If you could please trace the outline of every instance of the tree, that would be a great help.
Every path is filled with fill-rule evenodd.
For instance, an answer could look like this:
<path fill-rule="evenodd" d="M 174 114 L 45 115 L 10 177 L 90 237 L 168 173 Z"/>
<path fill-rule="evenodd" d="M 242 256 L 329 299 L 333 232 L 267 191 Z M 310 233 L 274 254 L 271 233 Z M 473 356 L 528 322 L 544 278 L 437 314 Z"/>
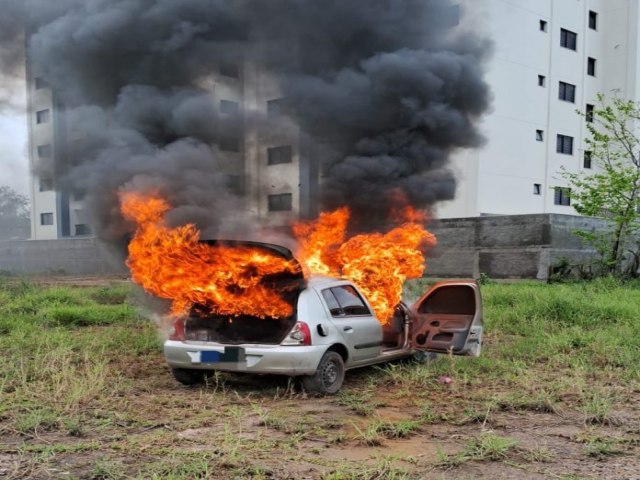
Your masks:
<path fill-rule="evenodd" d="M 25 239 L 30 237 L 30 225 L 29 202 L 26 196 L 18 193 L 9 186 L 0 186 L 0 240 L 17 239 Z"/>
<path fill-rule="evenodd" d="M 637 236 L 640 231 L 640 138 L 639 134 L 640 122 L 640 104 L 633 101 L 618 98 L 606 99 L 603 94 L 598 94 L 598 106 L 585 115 L 589 136 L 585 141 L 595 167 L 595 174 L 573 173 L 563 169 L 562 176 L 569 182 L 571 189 L 571 202 L 575 210 L 582 215 L 605 218 L 609 220 L 610 228 L 600 231 L 578 231 L 574 232 L 594 247 L 600 255 L 599 261 L 602 273 L 620 275 L 626 273 L 636 274 L 637 270 L 639 244 Z"/>

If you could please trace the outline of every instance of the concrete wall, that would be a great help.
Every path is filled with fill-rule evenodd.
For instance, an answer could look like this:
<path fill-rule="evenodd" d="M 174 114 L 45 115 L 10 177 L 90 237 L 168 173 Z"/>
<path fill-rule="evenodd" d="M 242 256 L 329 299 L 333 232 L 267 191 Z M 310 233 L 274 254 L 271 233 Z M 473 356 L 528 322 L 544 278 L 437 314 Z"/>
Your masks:
<path fill-rule="evenodd" d="M 556 214 L 536 214 L 508 216 L 459 218 L 434 221 L 429 229 L 437 236 L 439 244 L 427 256 L 427 275 L 441 277 L 478 277 L 482 273 L 494 278 L 529 278 L 544 279 L 548 277 L 549 267 L 563 257 L 578 261 L 584 261 L 594 254 L 571 232 L 576 229 L 602 229 L 606 224 L 605 220 Z M 20 241 L 0 242 L 0 270 L 24 273 L 64 273 L 76 275 L 93 275 L 127 273 L 122 260 L 94 238 L 78 238 L 44 241 Z"/>
<path fill-rule="evenodd" d="M 127 270 L 122 258 L 94 238 L 78 238 L 76 239 L 14 241 L 0 242 L 0 271 L 30 274 L 106 275 L 121 274 L 126 274 Z"/>
<path fill-rule="evenodd" d="M 524 215 L 464 218 L 440 220 L 433 222 L 430 229 L 438 238 L 438 245 L 427 257 L 427 275 L 442 277 L 479 277 L 482 272 L 492 278 L 534 278 L 543 280 L 548 278 L 549 268 L 564 257 L 576 262 L 584 262 L 592 258 L 594 252 L 572 233 L 575 229 L 586 230 L 606 228 L 606 220 L 557 214 Z"/>

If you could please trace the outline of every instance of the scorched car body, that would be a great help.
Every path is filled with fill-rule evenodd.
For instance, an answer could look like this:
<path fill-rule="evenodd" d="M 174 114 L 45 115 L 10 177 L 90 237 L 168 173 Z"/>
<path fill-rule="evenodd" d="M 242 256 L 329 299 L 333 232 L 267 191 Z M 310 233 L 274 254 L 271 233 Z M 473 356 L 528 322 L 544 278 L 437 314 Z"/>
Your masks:
<path fill-rule="evenodd" d="M 302 377 L 303 384 L 308 391 L 324 394 L 335 394 L 342 384 L 346 370 L 406 357 L 420 351 L 479 356 L 481 350 L 483 329 L 481 296 L 477 283 L 472 280 L 458 280 L 435 283 L 413 306 L 398 305 L 394 318 L 385 326 L 379 322 L 367 300 L 352 282 L 346 280 L 316 276 L 301 284 L 300 289 L 292 294 L 291 301 L 296 307 L 293 315 L 286 319 L 225 318 L 202 315 L 195 310 L 188 316 L 176 320 L 172 333 L 164 345 L 165 357 L 177 380 L 187 385 L 202 382 L 208 373 L 215 370 L 261 374 L 276 374 Z M 291 253 L 282 247 L 266 246 L 290 257 Z"/>

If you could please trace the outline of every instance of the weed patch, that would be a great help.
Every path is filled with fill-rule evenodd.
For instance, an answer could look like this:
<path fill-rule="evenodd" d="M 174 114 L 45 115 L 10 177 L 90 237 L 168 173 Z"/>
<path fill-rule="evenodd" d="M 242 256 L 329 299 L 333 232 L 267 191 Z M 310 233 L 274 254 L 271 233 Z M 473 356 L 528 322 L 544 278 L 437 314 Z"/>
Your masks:
<path fill-rule="evenodd" d="M 440 452 L 438 456 L 438 461 L 437 466 L 445 468 L 449 468 L 456 467 L 468 461 L 500 461 L 508 458 L 509 453 L 513 451 L 517 444 L 515 440 L 489 432 L 484 432 L 479 435 L 471 438 L 463 450 L 457 454 L 447 455 Z"/>
<path fill-rule="evenodd" d="M 125 284 L 78 288 L 39 286 L 13 278 L 0 281 L 0 436 L 7 441 L 0 451 L 0 467 L 28 478 L 50 477 L 69 471 L 69 478 L 256 478 L 307 477 L 313 479 L 415 479 L 449 474 L 431 469 L 460 467 L 458 478 L 473 478 L 476 469 L 496 478 L 510 478 L 515 468 L 566 479 L 586 468 L 608 462 L 613 475 L 625 476 L 615 465 L 638 464 L 637 404 L 640 378 L 640 322 L 636 321 L 640 283 L 545 284 L 529 282 L 511 284 L 488 282 L 482 285 L 486 333 L 482 357 L 472 359 L 445 355 L 430 363 L 403 361 L 350 371 L 339 395 L 330 398 L 309 398 L 284 379 L 216 372 L 203 387 L 186 389 L 174 381 L 164 361 L 156 325 L 141 318 L 135 310 L 135 289 Z M 504 427 L 528 436 L 525 446 L 496 431 Z M 406 287 L 419 296 L 427 281 Z M 567 457 L 575 460 L 576 469 L 566 468 Z M 469 437 L 472 433 L 489 428 L 497 430 Z M 438 440 L 444 449 L 435 453 Z"/>

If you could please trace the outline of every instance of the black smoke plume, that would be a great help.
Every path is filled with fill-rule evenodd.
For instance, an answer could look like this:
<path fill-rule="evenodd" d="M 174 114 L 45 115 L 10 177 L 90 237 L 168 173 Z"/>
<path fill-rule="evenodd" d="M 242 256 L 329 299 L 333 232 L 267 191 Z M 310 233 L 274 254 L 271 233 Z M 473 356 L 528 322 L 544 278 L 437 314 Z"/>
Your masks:
<path fill-rule="evenodd" d="M 277 75 L 288 113 L 301 128 L 307 152 L 321 178 L 317 202 L 321 209 L 349 204 L 361 228 L 379 227 L 398 190 L 414 205 L 425 208 L 455 196 L 455 179 L 446 162 L 455 149 L 478 146 L 483 140 L 473 124 L 488 107 L 489 91 L 483 80 L 483 65 L 490 47 L 486 40 L 456 25 L 461 10 L 448 0 L 59 0 L 0 0 L 0 66 L 5 73 L 22 67 L 18 46 L 26 39 L 30 70 L 49 84 L 55 93 L 57 117 L 64 126 L 55 164 L 38 167 L 53 172 L 60 187 L 86 198 L 99 235 L 116 240 L 126 231 L 117 209 L 117 191 L 122 188 L 157 189 L 169 196 L 176 210 L 172 215 L 175 223 L 191 221 L 215 231 L 230 223 L 251 224 L 239 211 L 243 203 L 219 169 L 218 148 L 222 131 L 239 131 L 249 123 L 266 121 L 260 113 L 246 110 L 224 122 L 212 101 L 206 80 L 226 64 L 250 64 Z"/>

